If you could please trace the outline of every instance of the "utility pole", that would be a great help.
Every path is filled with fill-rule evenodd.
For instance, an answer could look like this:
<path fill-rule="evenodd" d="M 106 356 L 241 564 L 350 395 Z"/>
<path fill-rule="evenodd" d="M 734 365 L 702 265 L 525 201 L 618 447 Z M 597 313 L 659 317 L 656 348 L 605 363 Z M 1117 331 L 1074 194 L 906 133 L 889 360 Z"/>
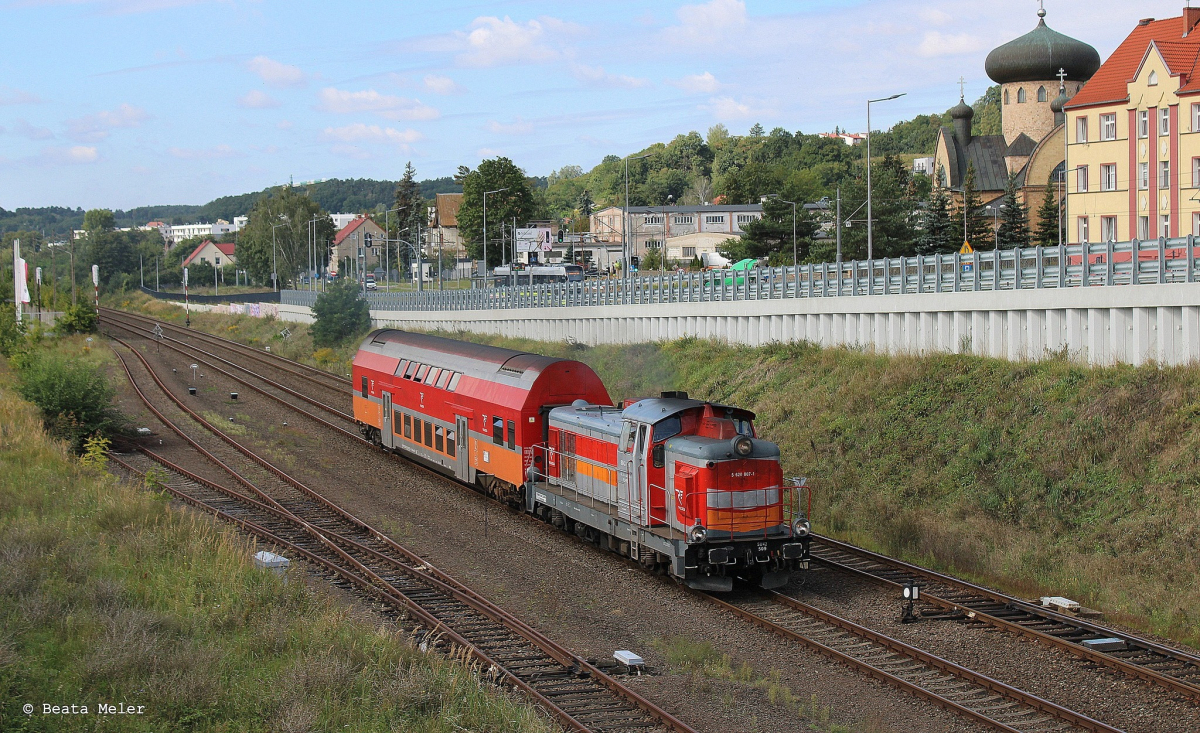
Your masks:
<path fill-rule="evenodd" d="M 1058 233 L 1059 247 L 1063 246 L 1066 208 L 1065 183 L 1068 168 L 1067 161 L 1069 154 L 1068 119 L 1064 110 L 1063 134 L 1064 142 L 1064 157 L 1063 172 L 1059 182 L 1059 204 Z M 1065 80 L 1066 74 L 1065 69 L 1061 67 L 1057 75 L 1060 81 L 1060 95 L 1065 97 Z"/>
<path fill-rule="evenodd" d="M 836 228 L 836 263 L 840 265 L 842 261 L 842 234 L 841 211 L 841 196 L 840 185 L 837 189 L 836 200 L 836 218 L 835 222 Z"/>
<path fill-rule="evenodd" d="M 77 292 L 75 266 L 75 238 L 74 231 L 72 228 L 70 235 L 70 262 L 71 276 L 72 298 L 72 306 L 77 305 Z"/>

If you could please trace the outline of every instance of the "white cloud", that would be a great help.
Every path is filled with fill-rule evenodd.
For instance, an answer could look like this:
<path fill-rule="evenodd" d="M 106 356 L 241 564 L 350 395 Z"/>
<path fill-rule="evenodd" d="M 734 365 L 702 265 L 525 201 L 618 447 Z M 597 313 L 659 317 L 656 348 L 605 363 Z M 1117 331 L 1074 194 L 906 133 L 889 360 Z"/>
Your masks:
<path fill-rule="evenodd" d="M 572 64 L 571 69 L 572 73 L 579 81 L 598 86 L 622 88 L 640 88 L 650 85 L 649 79 L 608 73 L 603 67 L 596 66 L 594 67 L 581 64 Z"/>
<path fill-rule="evenodd" d="M 918 55 L 927 58 L 933 58 L 966 54 L 985 49 L 983 42 L 975 36 L 968 33 L 952 34 L 943 34 L 937 31 L 928 31 L 924 35 L 918 49 Z"/>
<path fill-rule="evenodd" d="M 509 135 L 528 135 L 534 133 L 534 128 L 533 124 L 518 117 L 512 124 L 504 124 L 497 121 L 488 121 L 487 129 L 494 133 Z"/>
<path fill-rule="evenodd" d="M 747 24 L 746 3 L 742 0 L 711 0 L 707 3 L 681 6 L 676 13 L 680 23 L 667 29 L 666 36 L 669 42 L 684 45 L 693 45 L 699 43 L 709 45 L 720 37 L 735 34 Z"/>
<path fill-rule="evenodd" d="M 251 109 L 263 109 L 276 108 L 280 106 L 280 102 L 264 92 L 260 90 L 251 90 L 250 92 L 238 98 L 237 103 L 239 107 Z"/>
<path fill-rule="evenodd" d="M 288 65 L 260 55 L 247 62 L 247 68 L 253 73 L 257 75 L 268 85 L 276 88 L 297 87 L 306 83 L 306 77 L 302 70 L 295 66 Z"/>
<path fill-rule="evenodd" d="M 919 18 L 924 22 L 931 25 L 946 25 L 950 23 L 954 20 L 954 16 L 942 10 L 934 8 L 924 7 L 919 10 Z"/>
<path fill-rule="evenodd" d="M 30 124 L 27 120 L 19 118 L 14 123 L 12 130 L 13 133 L 27 138 L 33 140 L 40 140 L 53 138 L 54 134 L 50 129 L 42 127 L 36 127 Z"/>
<path fill-rule="evenodd" d="M 95 114 L 69 120 L 66 122 L 69 136 L 81 142 L 94 142 L 102 140 L 108 137 L 112 129 L 137 127 L 150 116 L 144 110 L 128 104 L 123 104 L 116 109 L 109 111 L 102 111 Z"/>
<path fill-rule="evenodd" d="M 675 86 L 685 91 L 692 93 L 705 93 L 710 94 L 719 90 L 722 85 L 711 72 L 706 71 L 702 74 L 697 74 L 686 76 L 681 79 L 671 82 Z"/>
<path fill-rule="evenodd" d="M 99 158 L 97 147 L 78 145 L 69 147 L 49 147 L 43 149 L 41 155 L 44 160 L 55 163 L 78 164 L 84 164 L 96 162 Z"/>
<path fill-rule="evenodd" d="M 320 103 L 318 108 L 324 111 L 341 114 L 371 112 L 392 120 L 426 120 L 438 118 L 441 114 L 437 109 L 424 104 L 420 100 L 388 95 L 383 95 L 372 89 L 354 92 L 330 87 L 321 90 L 319 95 Z"/>
<path fill-rule="evenodd" d="M 172 147 L 167 151 L 174 157 L 186 160 L 203 160 L 224 159 L 236 157 L 241 155 L 230 146 L 225 144 L 221 144 L 212 148 L 196 149 L 188 149 L 176 147 Z"/>
<path fill-rule="evenodd" d="M 559 49 L 565 35 L 576 35 L 582 30 L 579 26 L 546 16 L 521 24 L 507 16 L 502 19 L 492 16 L 475 18 L 468 33 L 458 35 L 468 50 L 457 57 L 458 64 L 465 66 L 479 67 L 546 62 L 560 57 Z"/>
<path fill-rule="evenodd" d="M 336 128 L 331 127 L 324 130 L 324 134 L 327 138 L 345 143 L 368 143 L 396 145 L 405 150 L 413 143 L 422 139 L 423 135 L 416 130 L 408 129 L 402 131 L 389 127 L 384 128 L 377 125 L 368 125 L 361 122 Z"/>
<path fill-rule="evenodd" d="M 36 95 L 25 91 L 5 86 L 0 86 L 0 106 L 9 105 L 34 104 L 44 101 Z"/>
<path fill-rule="evenodd" d="M 501 150 L 484 147 L 478 149 L 476 152 L 477 156 L 482 159 L 504 156 L 504 152 Z"/>
<path fill-rule="evenodd" d="M 446 95 L 459 94 L 465 91 L 462 87 L 457 84 L 452 78 L 441 75 L 426 75 L 423 80 L 424 86 L 432 92 L 441 95 Z"/>
<path fill-rule="evenodd" d="M 700 107 L 710 111 L 716 119 L 721 120 L 747 119 L 758 113 L 750 105 L 736 100 L 728 96 L 709 99 L 709 103 Z"/>

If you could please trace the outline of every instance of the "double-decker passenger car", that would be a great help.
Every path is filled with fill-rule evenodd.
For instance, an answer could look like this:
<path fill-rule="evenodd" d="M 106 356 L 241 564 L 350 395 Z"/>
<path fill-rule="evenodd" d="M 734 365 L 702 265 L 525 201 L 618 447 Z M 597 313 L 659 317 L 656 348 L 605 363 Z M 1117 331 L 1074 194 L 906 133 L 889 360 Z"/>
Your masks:
<path fill-rule="evenodd" d="M 808 566 L 809 522 L 797 508 L 794 490 L 783 483 L 778 446 L 757 437 L 750 411 L 691 399 L 683 392 L 614 406 L 602 382 L 587 364 L 397 330 L 378 330 L 366 338 L 353 361 L 354 413 L 369 440 L 482 490 L 486 494 L 699 589 L 730 590 L 736 577 L 769 587 L 785 585 L 791 572 Z"/>

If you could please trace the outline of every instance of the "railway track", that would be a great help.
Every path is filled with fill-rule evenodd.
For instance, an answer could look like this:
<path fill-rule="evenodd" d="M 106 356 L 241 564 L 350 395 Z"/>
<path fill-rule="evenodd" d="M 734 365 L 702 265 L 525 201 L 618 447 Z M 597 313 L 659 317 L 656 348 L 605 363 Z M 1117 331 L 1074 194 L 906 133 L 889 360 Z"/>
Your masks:
<path fill-rule="evenodd" d="M 816 537 L 813 558 L 832 568 L 898 587 L 910 582 L 921 583 L 923 600 L 970 620 L 988 624 L 1039 641 L 1077 656 L 1161 686 L 1194 699 L 1200 699 L 1200 658 L 1165 646 L 1079 619 L 1070 618 L 1004 595 L 822 537 Z M 239 353 L 249 349 L 256 361 L 281 362 L 308 370 L 312 368 L 214 336 L 203 334 L 202 338 L 210 344 Z M 1080 642 L 1097 638 L 1121 639 L 1126 646 L 1126 651 L 1102 652 L 1087 648 Z M 140 316 L 134 316 L 141 328 L 139 335 L 147 335 L 156 321 Z M 103 317 L 111 323 L 131 314 L 109 310 Z M 359 436 L 332 425 L 363 444 L 370 444 Z M 308 383 L 313 381 L 305 372 L 296 377 Z M 171 326 L 192 336 L 198 333 Z M 342 380 L 344 390 L 351 389 L 348 381 Z"/>
<path fill-rule="evenodd" d="M 1155 684 L 1195 700 L 1200 700 L 1200 656 L 1185 652 L 1079 618 L 1068 616 L 983 587 L 815 534 L 812 549 L 813 559 L 832 569 L 896 588 L 915 583 L 921 586 L 921 599 L 966 620 L 990 625 L 1065 651 L 1080 658 Z M 1095 648 L 1085 643 L 1096 640 L 1119 640 L 1119 644 L 1102 644 Z M 1100 650 L 1108 646 L 1118 647 L 1107 651 Z"/>
<path fill-rule="evenodd" d="M 510 614 L 324 498 L 216 428 L 174 396 L 143 357 L 121 339 L 114 339 L 139 359 L 141 368 L 173 406 L 167 410 L 184 414 L 228 448 L 221 457 L 206 448 L 146 395 L 122 351 L 115 350 L 135 392 L 153 414 L 226 478 L 220 482 L 187 469 L 143 447 L 140 458 L 113 455 L 113 461 L 135 476 L 145 477 L 146 471 L 136 465 L 140 461 L 153 461 L 170 471 L 165 489 L 177 498 L 234 524 L 273 545 L 320 568 L 337 583 L 389 608 L 394 617 L 408 619 L 426 630 L 426 644 L 449 645 L 467 651 L 485 673 L 524 692 L 569 730 L 614 733 L 633 731 L 695 731 L 594 666 L 566 650 Z M 248 476 L 266 471 L 275 482 L 252 481 Z"/>
<path fill-rule="evenodd" d="M 767 591 L 742 599 L 727 600 L 708 595 L 704 597 L 736 616 L 902 690 L 993 729 L 1007 733 L 1043 733 L 1080 730 L 1095 733 L 1117 733 L 1118 729 L 1046 700 L 784 595 Z"/>

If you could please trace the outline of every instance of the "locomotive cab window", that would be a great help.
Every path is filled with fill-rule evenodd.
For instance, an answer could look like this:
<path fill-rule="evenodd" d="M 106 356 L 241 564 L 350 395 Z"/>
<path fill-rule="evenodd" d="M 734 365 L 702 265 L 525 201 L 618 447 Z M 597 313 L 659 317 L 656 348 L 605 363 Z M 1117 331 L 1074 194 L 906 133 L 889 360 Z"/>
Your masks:
<path fill-rule="evenodd" d="M 735 417 L 733 420 L 737 433 L 744 436 L 753 437 L 754 434 L 751 421 L 737 418 Z"/>
<path fill-rule="evenodd" d="M 456 431 L 452 430 L 448 430 L 446 434 L 446 454 L 453 459 L 456 455 Z"/>
<path fill-rule="evenodd" d="M 635 432 L 632 422 L 625 422 L 623 426 L 623 432 L 624 436 L 623 440 L 624 446 L 624 451 L 627 453 L 632 453 L 634 448 Z"/>
<path fill-rule="evenodd" d="M 411 439 L 413 434 L 412 427 L 412 416 L 408 414 L 405 414 L 403 423 L 404 437 Z"/>
<path fill-rule="evenodd" d="M 444 450 L 444 438 L 445 432 L 443 427 L 435 427 L 435 450 L 442 453 Z"/>
<path fill-rule="evenodd" d="M 645 445 L 646 447 L 647 425 L 641 425 L 638 430 L 637 451 L 637 455 L 641 456 L 644 455 Z"/>
<path fill-rule="evenodd" d="M 663 468 L 665 465 L 665 445 L 659 444 L 652 447 L 652 460 L 654 468 Z"/>
<path fill-rule="evenodd" d="M 682 431 L 682 424 L 680 416 L 673 416 L 660 421 L 654 425 L 653 432 L 652 442 L 658 443 L 680 434 Z"/>
<path fill-rule="evenodd" d="M 493 443 L 496 445 L 503 445 L 504 441 L 504 420 L 499 417 L 494 417 L 492 426 L 493 438 Z"/>
<path fill-rule="evenodd" d="M 515 449 L 515 421 L 509 420 L 507 424 L 508 448 Z"/>
<path fill-rule="evenodd" d="M 364 375 L 361 378 L 361 395 L 363 398 L 367 398 L 369 393 L 368 386 L 369 386 L 368 377 Z"/>

